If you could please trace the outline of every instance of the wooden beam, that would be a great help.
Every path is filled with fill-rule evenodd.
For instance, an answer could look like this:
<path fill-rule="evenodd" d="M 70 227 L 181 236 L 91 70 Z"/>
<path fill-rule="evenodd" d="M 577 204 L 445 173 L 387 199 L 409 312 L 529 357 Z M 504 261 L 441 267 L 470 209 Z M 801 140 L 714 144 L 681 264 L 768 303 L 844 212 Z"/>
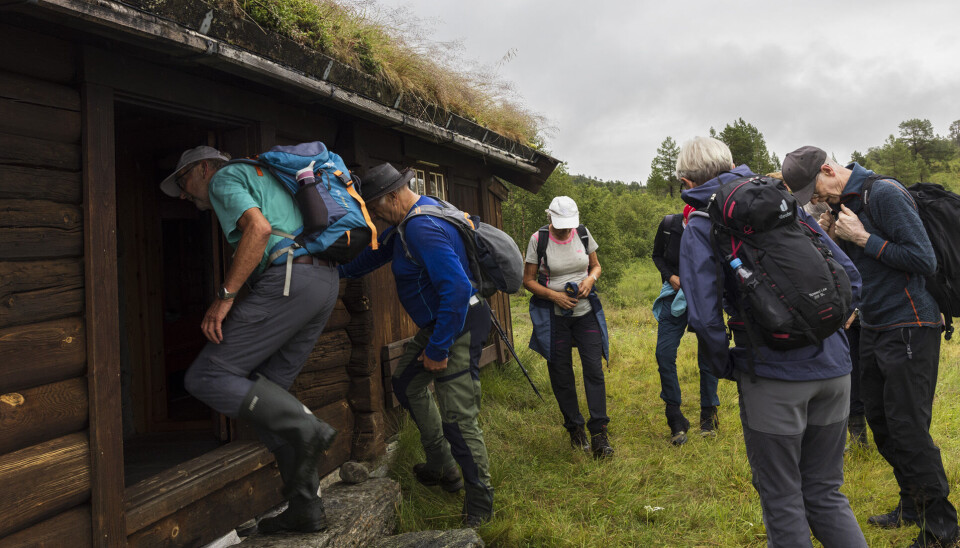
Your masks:
<path fill-rule="evenodd" d="M 72 548 L 87 548 L 91 546 L 91 519 L 90 506 L 85 504 L 74 508 L 15 533 L 0 540 L 0 548 L 54 548 L 66 545 Z"/>
<path fill-rule="evenodd" d="M 78 143 L 80 139 L 80 113 L 75 111 L 40 105 L 26 103 L 16 100 L 0 97 L 0 132 L 64 143 Z"/>
<path fill-rule="evenodd" d="M 112 89 L 92 84 L 82 84 L 83 124 L 84 245 L 86 292 L 86 322 L 90 408 L 90 461 L 92 469 L 92 492 L 91 496 L 93 541 L 94 546 L 115 546 L 123 543 L 125 536 L 123 505 L 123 472 L 118 295 L 116 216 L 114 117 L 114 102 Z"/>
<path fill-rule="evenodd" d="M 0 328 L 18 324 L 35 323 L 67 316 L 81 315 L 84 303 L 83 284 L 83 264 L 81 259 L 62 259 L 64 260 L 0 262 Z"/>
<path fill-rule="evenodd" d="M 86 338 L 82 320 L 77 317 L 15 327 L 0 330 L 0 363 L 4 364 L 3 373 L 0 377 L 0 391 L 4 392 L 25 389 L 82 375 L 86 373 Z M 22 358 L 27 355 L 32 356 L 28 361 Z"/>
<path fill-rule="evenodd" d="M 60 85 L 47 81 L 3 71 L 0 75 L 0 98 L 9 99 L 20 103 L 51 107 L 71 111 L 80 112 L 80 98 L 78 90 L 71 86 Z"/>
<path fill-rule="evenodd" d="M 0 394 L 0 455 L 44 441 L 85 429 L 88 418 L 87 383 L 85 378 L 79 377 L 74 379 L 41 386 L 22 391 Z"/>
<path fill-rule="evenodd" d="M 45 169 L 41 167 L 27 167 L 12 165 L 2 165 L 0 169 L 0 199 L 40 199 L 63 203 L 80 204 L 82 200 L 82 189 L 81 174 L 79 170 L 73 172 Z"/>
<path fill-rule="evenodd" d="M 274 460 L 273 456 L 262 443 L 250 441 L 230 443 L 127 488 L 125 493 L 126 531 L 129 536 L 154 523 L 163 519 L 260 469 L 271 465 Z"/>
<path fill-rule="evenodd" d="M 0 483 L 3 487 L 4 496 L 0 498 L 0 538 L 45 519 L 52 517 L 87 500 L 90 496 L 91 477 L 89 454 L 90 449 L 87 434 L 83 431 L 0 456 Z"/>
<path fill-rule="evenodd" d="M 7 25 L 0 25 L 0 51 L 4 51 L 0 58 L 0 69 L 31 76 L 44 80 L 67 83 L 75 79 L 77 68 L 74 45 L 62 39 Z"/>
<path fill-rule="evenodd" d="M 305 363 L 300 374 L 321 371 L 327 369 L 347 366 L 351 355 L 351 342 L 345 330 L 340 330 L 329 332 L 325 332 L 319 337 L 315 346 Z"/>
<path fill-rule="evenodd" d="M 6 133 L 0 133 L 0 164 L 4 163 L 42 167 L 71 171 L 79 171 L 81 162 L 81 148 L 78 144 L 63 143 L 47 140 L 32 138 Z"/>

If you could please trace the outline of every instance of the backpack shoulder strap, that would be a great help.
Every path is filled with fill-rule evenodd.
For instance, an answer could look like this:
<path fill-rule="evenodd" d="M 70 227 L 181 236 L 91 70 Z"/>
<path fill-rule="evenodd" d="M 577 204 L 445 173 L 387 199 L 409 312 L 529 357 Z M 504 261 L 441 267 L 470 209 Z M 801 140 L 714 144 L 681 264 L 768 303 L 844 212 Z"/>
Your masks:
<path fill-rule="evenodd" d="M 579 237 L 584 248 L 584 252 L 586 253 L 588 248 L 589 236 L 587 229 L 584 225 L 580 224 L 577 228 L 577 233 Z"/>
<path fill-rule="evenodd" d="M 549 240 L 549 225 L 545 225 L 539 229 L 537 246 L 538 282 L 542 285 L 546 286 L 546 276 L 540 271 L 543 270 L 550 271 L 547 262 L 546 251 Z"/>

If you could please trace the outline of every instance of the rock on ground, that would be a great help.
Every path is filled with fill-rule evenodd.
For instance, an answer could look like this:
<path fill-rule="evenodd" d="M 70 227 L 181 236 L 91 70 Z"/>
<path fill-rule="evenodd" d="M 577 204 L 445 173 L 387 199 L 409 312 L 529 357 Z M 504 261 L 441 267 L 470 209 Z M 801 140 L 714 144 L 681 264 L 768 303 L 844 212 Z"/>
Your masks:
<path fill-rule="evenodd" d="M 350 484 L 357 484 L 367 480 L 370 475 L 369 469 L 362 463 L 354 461 L 349 461 L 342 464 L 339 470 L 340 479 L 344 482 Z"/>
<path fill-rule="evenodd" d="M 287 533 L 268 535 L 255 535 L 246 539 L 240 546 L 244 548 L 348 548 L 369 546 L 382 537 L 391 534 L 395 529 L 396 509 L 401 497 L 399 484 L 391 479 L 380 478 L 353 485 L 337 483 L 322 491 L 329 527 L 325 532 L 302 534 Z"/>
<path fill-rule="evenodd" d="M 373 548 L 484 548 L 484 543 L 478 534 L 472 529 L 460 529 L 444 531 L 426 531 L 407 533 L 383 538 L 373 545 Z"/>

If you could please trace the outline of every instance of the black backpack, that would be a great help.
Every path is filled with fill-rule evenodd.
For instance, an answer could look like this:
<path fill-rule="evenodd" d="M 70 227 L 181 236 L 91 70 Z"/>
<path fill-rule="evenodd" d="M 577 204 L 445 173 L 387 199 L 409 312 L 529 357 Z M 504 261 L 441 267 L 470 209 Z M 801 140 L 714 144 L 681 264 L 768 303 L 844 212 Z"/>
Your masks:
<path fill-rule="evenodd" d="M 945 339 L 950 340 L 953 332 L 952 317 L 960 317 L 960 196 L 944 189 L 941 185 L 930 183 L 916 183 L 906 189 L 915 202 L 923 225 L 933 247 L 937 261 L 937 268 L 934 275 L 925 277 L 926 287 L 938 304 L 945 320 Z M 869 217 L 868 201 L 872 186 L 878 180 L 885 179 L 900 182 L 893 178 L 874 174 L 863 183 L 862 194 L 864 210 Z"/>
<path fill-rule="evenodd" d="M 418 205 L 396 226 L 406 257 L 416 263 L 408 249 L 404 230 L 407 222 L 412 218 L 423 215 L 437 217 L 451 223 L 459 232 L 465 245 L 470 267 L 480 296 L 485 299 L 493 295 L 499 290 L 508 293 L 516 293 L 522 285 L 523 271 L 523 258 L 515 241 L 503 231 L 491 225 L 481 222 L 479 217 L 463 212 L 451 204 L 437 197 L 429 196 L 439 202 L 440 205 Z"/>
<path fill-rule="evenodd" d="M 707 209 L 712 225 L 711 237 L 718 261 L 718 285 L 724 288 L 724 270 L 735 280 L 736 291 L 725 296 L 735 307 L 748 337 L 751 358 L 759 345 L 776 350 L 788 350 L 816 344 L 841 329 L 851 312 L 852 294 L 850 282 L 846 272 L 820 238 L 820 234 L 798 217 L 796 201 L 781 180 L 756 176 L 736 179 L 721 186 L 710 200 Z M 731 320 L 731 326 L 736 334 L 737 321 Z"/>

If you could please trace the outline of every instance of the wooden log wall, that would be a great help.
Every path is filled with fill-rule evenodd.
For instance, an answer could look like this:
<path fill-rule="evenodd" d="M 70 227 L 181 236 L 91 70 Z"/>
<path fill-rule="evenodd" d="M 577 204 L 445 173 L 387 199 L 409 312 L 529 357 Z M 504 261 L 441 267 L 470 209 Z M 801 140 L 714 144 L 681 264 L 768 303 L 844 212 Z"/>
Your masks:
<path fill-rule="evenodd" d="M 0 546 L 38 546 L 59 544 L 69 537 L 71 546 L 82 547 L 91 545 L 91 477 L 88 425 L 89 409 L 84 316 L 83 224 L 81 166 L 81 99 L 77 82 L 77 51 L 69 42 L 0 24 L 0 115 L 0 517 Z"/>

